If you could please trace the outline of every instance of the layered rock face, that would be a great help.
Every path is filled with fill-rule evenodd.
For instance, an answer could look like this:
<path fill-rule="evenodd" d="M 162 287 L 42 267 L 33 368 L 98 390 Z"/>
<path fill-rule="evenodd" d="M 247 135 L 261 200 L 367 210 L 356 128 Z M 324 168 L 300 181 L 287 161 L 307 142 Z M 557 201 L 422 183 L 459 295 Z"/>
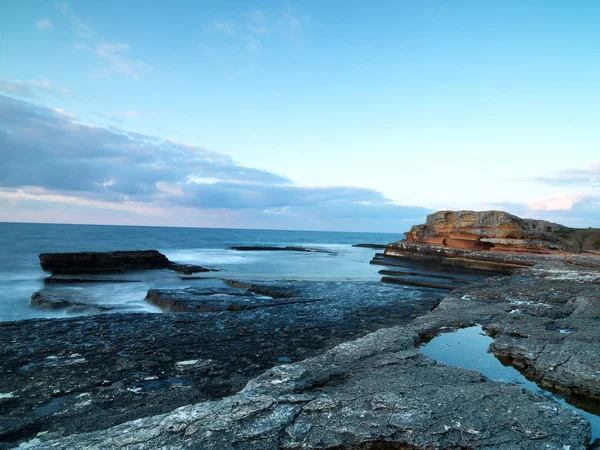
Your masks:
<path fill-rule="evenodd" d="M 500 211 L 440 211 L 428 216 L 425 224 L 413 226 L 409 232 L 405 233 L 406 239 L 388 245 L 383 256 L 387 258 L 398 258 L 437 263 L 441 265 L 506 273 L 511 273 L 520 268 L 533 266 L 549 258 L 562 259 L 570 263 L 593 267 L 600 267 L 600 260 L 595 252 L 583 252 L 577 242 L 583 237 L 582 230 L 574 230 L 558 224 L 541 220 L 525 219 Z"/>
<path fill-rule="evenodd" d="M 447 246 L 463 249 L 529 253 L 534 252 L 546 253 L 550 250 L 564 250 L 564 245 L 560 237 L 552 233 L 568 231 L 568 228 L 562 225 L 541 220 L 525 219 L 500 211 L 440 211 L 427 216 L 426 224 L 413 226 L 409 232 L 405 233 L 407 241 Z"/>

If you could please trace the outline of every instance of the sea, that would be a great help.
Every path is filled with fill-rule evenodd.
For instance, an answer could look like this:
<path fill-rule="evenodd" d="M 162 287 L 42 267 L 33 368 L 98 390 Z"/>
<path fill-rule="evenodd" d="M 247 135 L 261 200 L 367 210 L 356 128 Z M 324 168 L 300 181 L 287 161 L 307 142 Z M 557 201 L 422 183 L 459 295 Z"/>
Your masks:
<path fill-rule="evenodd" d="M 45 289 L 44 278 L 50 275 L 41 270 L 38 254 L 49 252 L 140 250 L 155 249 L 166 255 L 171 261 L 198 265 L 221 270 L 209 276 L 225 277 L 230 279 L 261 280 L 367 281 L 378 282 L 382 276 L 377 273 L 381 267 L 368 265 L 376 250 L 353 247 L 357 243 L 385 244 L 404 238 L 401 232 L 392 234 L 376 233 L 236 229 L 50 224 L 16 223 L 0 223 L 0 281 L 0 322 L 36 318 L 70 317 L 79 314 L 70 310 L 44 310 L 29 304 L 32 293 Z M 72 294 L 77 294 L 88 303 L 114 307 L 116 312 L 161 312 L 143 300 L 149 288 L 182 288 L 182 280 L 172 271 L 146 271 L 128 274 L 136 283 L 98 283 L 60 287 Z M 234 246 L 298 246 L 322 249 L 329 253 L 313 253 L 278 251 L 237 251 L 228 249 Z M 403 295 L 411 296 L 411 289 L 403 289 Z"/>

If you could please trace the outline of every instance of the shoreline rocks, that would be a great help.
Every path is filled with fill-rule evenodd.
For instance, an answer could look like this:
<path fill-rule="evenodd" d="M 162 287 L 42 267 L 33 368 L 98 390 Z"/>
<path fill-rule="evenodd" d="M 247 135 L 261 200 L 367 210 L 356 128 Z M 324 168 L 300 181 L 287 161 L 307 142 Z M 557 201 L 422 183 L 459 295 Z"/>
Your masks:
<path fill-rule="evenodd" d="M 295 252 L 318 253 L 323 253 L 332 255 L 336 255 L 336 253 L 325 249 L 294 246 L 284 246 L 282 247 L 278 246 L 234 246 L 229 248 L 229 250 L 240 251 L 288 251 Z"/>
<path fill-rule="evenodd" d="M 43 253 L 38 256 L 42 270 L 58 275 L 104 273 L 144 270 L 168 269 L 185 274 L 215 271 L 215 269 L 208 269 L 200 266 L 175 263 L 169 260 L 166 256 L 155 250 L 137 250 L 133 251 L 93 252 L 58 253 Z"/>
<path fill-rule="evenodd" d="M 60 394 L 52 394 L 41 407 L 59 396 L 62 403 L 58 411 L 38 419 L 50 433 L 39 439 L 53 438 L 62 432 L 96 431 L 43 442 L 39 448 L 117 448 L 294 449 L 303 447 L 319 449 L 366 448 L 370 445 L 417 448 L 540 449 L 587 449 L 591 435 L 587 421 L 561 405 L 516 386 L 490 381 L 479 373 L 434 362 L 418 350 L 419 345 L 436 334 L 480 323 L 493 340 L 492 352 L 509 359 L 545 387 L 593 399 L 598 398 L 600 358 L 600 271 L 551 261 L 506 277 L 493 277 L 482 283 L 462 287 L 450 293 L 430 312 L 406 324 L 375 331 L 356 340 L 345 341 L 316 356 L 294 363 L 277 366 L 252 379 L 245 378 L 231 366 L 272 344 L 277 335 L 271 331 L 258 343 L 257 330 L 245 329 L 271 317 L 256 310 L 239 312 L 250 315 L 246 326 L 227 321 L 240 315 L 225 312 L 210 314 L 116 315 L 113 321 L 104 316 L 66 321 L 30 321 L 0 326 L 0 335 L 12 336 L 13 344 L 1 348 L 0 366 L 17 357 L 32 360 L 11 365 L 17 370 L 0 381 L 1 392 L 19 392 L 20 399 L 31 403 L 32 386 L 21 392 L 13 382 L 35 376 L 49 393 L 54 392 L 53 382 L 61 388 Z M 108 405 L 107 399 L 135 414 L 140 419 L 106 428 L 106 413 L 115 415 L 114 409 L 103 413 L 102 427 L 78 424 L 72 418 L 96 404 Z M 239 348 L 227 363 L 214 350 L 221 336 L 235 348 L 242 341 L 247 344 L 246 353 Z M 195 394 L 199 388 L 223 383 L 224 371 L 230 373 L 230 388 L 210 397 Z M 62 344 L 51 340 L 50 332 L 59 337 L 67 331 L 80 337 L 72 341 L 71 353 L 54 354 Z M 295 340 L 284 338 L 289 350 L 307 343 L 301 332 Z M 22 408 L 10 420 L 19 420 L 22 431 L 30 424 Z M 41 352 L 23 337 L 52 345 Z M 197 337 L 204 328 L 212 344 L 203 346 Z M 97 359 L 103 361 L 105 375 L 90 363 Z M 181 394 L 179 408 L 173 410 L 175 392 Z M 128 334 L 144 340 L 132 347 Z M 293 323 L 303 322 L 314 315 L 295 317 Z M 140 320 L 152 322 L 140 334 Z M 156 405 L 164 405 L 163 414 L 156 415 Z M 147 389 L 153 383 L 163 386 L 154 391 Z M 103 400 L 91 391 L 108 395 Z M 76 406 L 85 403 L 91 394 L 89 406 Z M 281 316 L 271 319 L 281 325 Z M 37 333 L 25 331 L 33 326 Z M 124 421 L 114 417 L 113 424 Z"/>
<path fill-rule="evenodd" d="M 592 251 L 572 252 L 573 248 L 579 248 L 581 240 L 594 235 L 594 230 L 575 230 L 562 225 L 540 220 L 525 219 L 500 211 L 440 211 L 427 216 L 426 224 L 413 226 L 409 232 L 405 233 L 407 239 L 389 244 L 384 252 L 385 257 L 427 262 L 436 262 L 442 265 L 510 274 L 522 268 L 532 266 L 550 259 L 561 260 L 587 267 L 600 267 L 600 256 Z"/>

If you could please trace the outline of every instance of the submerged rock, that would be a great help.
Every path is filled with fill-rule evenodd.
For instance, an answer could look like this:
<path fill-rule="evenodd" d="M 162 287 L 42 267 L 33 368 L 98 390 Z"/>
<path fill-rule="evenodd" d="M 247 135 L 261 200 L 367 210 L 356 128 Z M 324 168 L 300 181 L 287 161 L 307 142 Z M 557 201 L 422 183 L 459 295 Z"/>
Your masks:
<path fill-rule="evenodd" d="M 139 270 L 169 269 L 186 274 L 201 272 L 214 271 L 214 269 L 209 269 L 199 266 L 175 263 L 168 260 L 166 256 L 155 250 L 137 250 L 133 251 L 93 252 L 59 253 L 43 253 L 39 255 L 40 263 L 42 270 L 52 272 L 56 274 L 83 274 L 107 272 L 117 272 Z"/>
<path fill-rule="evenodd" d="M 262 286 L 254 284 L 248 283 L 232 280 L 222 280 L 225 284 L 229 286 L 237 289 L 241 289 L 257 294 L 267 296 L 273 298 L 289 298 L 297 296 L 292 292 L 285 292 L 280 289 L 276 289 L 271 287 Z"/>

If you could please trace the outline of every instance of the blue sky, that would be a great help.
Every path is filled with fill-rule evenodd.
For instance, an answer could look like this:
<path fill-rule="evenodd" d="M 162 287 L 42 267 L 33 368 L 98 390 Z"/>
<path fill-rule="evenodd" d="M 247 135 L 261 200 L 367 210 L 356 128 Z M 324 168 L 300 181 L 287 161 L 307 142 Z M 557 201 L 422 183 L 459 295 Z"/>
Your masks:
<path fill-rule="evenodd" d="M 520 215 L 557 220 L 573 226 L 600 226 L 600 3 L 593 1 L 471 1 L 418 0 L 379 2 L 304 1 L 300 2 L 5 1 L 0 9 L 0 221 L 24 221 L 379 231 L 403 231 L 436 209 L 503 209 Z"/>

